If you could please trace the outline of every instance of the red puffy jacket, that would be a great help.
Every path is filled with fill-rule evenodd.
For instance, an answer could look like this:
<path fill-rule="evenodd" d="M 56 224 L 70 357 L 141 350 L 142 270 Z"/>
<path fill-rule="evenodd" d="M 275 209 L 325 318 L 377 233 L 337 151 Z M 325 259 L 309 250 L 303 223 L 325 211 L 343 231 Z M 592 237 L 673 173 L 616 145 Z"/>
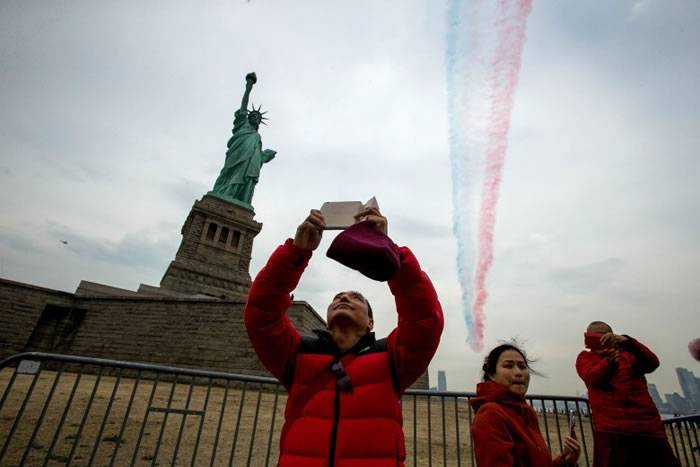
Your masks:
<path fill-rule="evenodd" d="M 386 339 L 375 340 L 373 333 L 368 333 L 351 349 L 342 355 L 328 333 L 321 331 L 314 337 L 301 337 L 285 313 L 290 301 L 289 293 L 295 288 L 311 256 L 310 252 L 294 247 L 291 239 L 277 249 L 252 284 L 244 314 L 246 327 L 253 346 L 263 364 L 289 391 L 280 443 L 279 466 L 301 466 L 374 467 L 403 465 L 405 457 L 400 394 L 424 372 L 437 348 L 443 326 L 442 311 L 432 284 L 409 249 L 405 247 L 400 248 L 401 266 L 399 275 L 388 283 L 394 295 L 398 313 L 398 325 Z"/>
<path fill-rule="evenodd" d="M 477 396 L 470 401 L 475 413 L 471 429 L 476 461 L 479 467 L 547 467 L 567 465 L 560 456 L 552 459 L 539 428 L 537 414 L 527 403 L 524 397 L 510 392 L 507 386 L 493 382 L 485 382 L 477 384 Z"/>
<path fill-rule="evenodd" d="M 616 362 L 612 363 L 607 359 L 592 351 L 583 351 L 577 356 L 576 367 L 579 376 L 586 384 L 592 415 L 593 425 L 596 431 L 626 434 L 638 434 L 666 438 L 665 431 L 657 409 L 649 393 L 644 374 L 653 372 L 659 365 L 659 360 L 648 348 L 633 338 L 626 336 L 628 340 L 622 345 Z"/>

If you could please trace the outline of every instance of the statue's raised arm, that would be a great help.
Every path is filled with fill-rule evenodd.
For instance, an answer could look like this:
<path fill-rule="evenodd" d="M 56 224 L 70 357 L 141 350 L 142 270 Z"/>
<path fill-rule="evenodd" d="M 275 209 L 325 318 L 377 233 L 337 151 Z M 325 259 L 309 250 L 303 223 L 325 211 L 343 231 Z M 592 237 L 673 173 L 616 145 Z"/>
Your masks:
<path fill-rule="evenodd" d="M 244 94 L 242 98 L 240 110 L 243 111 L 247 111 L 248 104 L 251 91 L 253 86 L 257 81 L 257 77 L 255 73 L 251 72 L 246 75 L 246 86 Z"/>

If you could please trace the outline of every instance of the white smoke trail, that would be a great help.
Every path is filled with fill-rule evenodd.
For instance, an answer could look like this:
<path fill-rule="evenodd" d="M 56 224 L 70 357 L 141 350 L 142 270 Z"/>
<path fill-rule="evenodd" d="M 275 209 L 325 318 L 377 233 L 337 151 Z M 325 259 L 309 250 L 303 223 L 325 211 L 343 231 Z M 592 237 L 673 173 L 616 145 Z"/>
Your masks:
<path fill-rule="evenodd" d="M 450 124 L 450 152 L 453 188 L 453 228 L 458 247 L 457 266 L 469 345 L 479 352 L 483 346 L 483 308 L 487 296 L 485 282 L 493 257 L 493 232 L 495 224 L 495 211 L 505 153 L 513 94 L 519 69 L 526 21 L 531 7 L 531 0 L 470 1 L 450 0 L 448 8 L 447 66 L 448 94 L 448 109 Z"/>

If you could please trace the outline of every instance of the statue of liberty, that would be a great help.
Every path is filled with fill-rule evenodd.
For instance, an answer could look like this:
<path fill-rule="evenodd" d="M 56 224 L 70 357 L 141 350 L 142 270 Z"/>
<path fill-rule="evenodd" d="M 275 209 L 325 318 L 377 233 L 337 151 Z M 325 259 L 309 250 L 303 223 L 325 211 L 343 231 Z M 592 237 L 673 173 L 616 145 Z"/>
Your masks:
<path fill-rule="evenodd" d="M 232 131 L 233 135 L 228 142 L 225 163 L 218 177 L 210 194 L 233 201 L 237 200 L 250 207 L 255 186 L 258 181 L 262 165 L 275 157 L 276 151 L 268 149 L 262 150 L 261 138 L 258 132 L 259 125 L 266 119 L 263 112 L 253 107 L 248 111 L 248 102 L 253 85 L 258 81 L 255 73 L 248 73 L 246 77 L 246 86 L 239 110 L 235 112 L 234 126 Z"/>

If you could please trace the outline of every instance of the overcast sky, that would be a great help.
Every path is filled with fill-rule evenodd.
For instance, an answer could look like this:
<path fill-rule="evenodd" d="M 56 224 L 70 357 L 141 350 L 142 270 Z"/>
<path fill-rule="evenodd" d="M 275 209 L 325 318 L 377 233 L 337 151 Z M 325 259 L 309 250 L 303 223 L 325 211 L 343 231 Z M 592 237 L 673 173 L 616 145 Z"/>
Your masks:
<path fill-rule="evenodd" d="M 450 390 L 474 390 L 483 356 L 468 348 L 459 297 L 453 236 L 445 64 L 446 4 L 420 1 L 288 2 L 267 0 L 110 2 L 5 0 L 0 3 L 0 273 L 0 277 L 72 292 L 83 279 L 135 290 L 141 282 L 157 286 L 180 242 L 180 229 L 194 201 L 209 190 L 218 175 L 247 72 L 255 71 L 259 78 L 251 100 L 269 111 L 269 126 L 261 128 L 263 147 L 278 151 L 277 158 L 265 166 L 253 200 L 257 220 L 265 224 L 254 245 L 251 275 L 255 275 L 276 245 L 292 234 L 309 210 L 328 200 L 365 200 L 375 194 L 390 223 L 390 234 L 397 243 L 410 246 L 434 281 L 446 315 L 446 328 L 430 374 L 446 368 Z M 687 342 L 699 336 L 700 216 L 700 99 L 696 84 L 700 81 L 700 2 L 687 0 L 596 2 L 535 0 L 528 27 L 497 216 L 494 262 L 487 284 L 485 343 L 487 350 L 503 339 L 520 338 L 546 378 L 533 378 L 530 392 L 572 394 L 585 390 L 573 367 L 588 321 L 600 319 L 648 344 L 660 357 L 663 366 L 648 378 L 663 392 L 679 391 L 674 368 L 684 366 L 700 375 L 698 364 L 688 355 Z M 331 261 L 324 254 L 334 234 L 329 231 L 295 293 L 322 314 L 335 291 L 352 288 L 365 291 L 375 309 L 378 334 L 388 334 L 396 320 L 389 289 Z"/>

